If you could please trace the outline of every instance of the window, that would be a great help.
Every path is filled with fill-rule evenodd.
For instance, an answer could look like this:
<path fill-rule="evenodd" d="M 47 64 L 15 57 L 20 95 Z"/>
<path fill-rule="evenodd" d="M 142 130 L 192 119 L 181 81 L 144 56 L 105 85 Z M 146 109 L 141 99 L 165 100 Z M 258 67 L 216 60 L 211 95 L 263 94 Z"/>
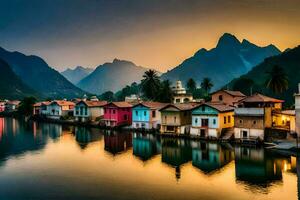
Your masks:
<path fill-rule="evenodd" d="M 226 116 L 224 116 L 224 124 L 226 124 Z"/>
<path fill-rule="evenodd" d="M 104 108 L 104 112 L 106 115 L 107 110 L 108 109 Z"/>
<path fill-rule="evenodd" d="M 124 115 L 124 120 L 127 120 L 128 118 L 128 116 L 126 115 Z"/>
<path fill-rule="evenodd" d="M 228 121 L 227 119 L 228 123 L 231 123 L 231 116 L 228 116 Z"/>
<path fill-rule="evenodd" d="M 165 123 L 167 120 L 167 116 L 165 116 Z"/>
<path fill-rule="evenodd" d="M 87 107 L 85 107 L 85 115 L 88 115 Z"/>
<path fill-rule="evenodd" d="M 147 111 L 144 111 L 144 115 L 145 117 L 147 113 L 145 112 Z"/>
<path fill-rule="evenodd" d="M 176 123 L 176 117 L 174 117 L 174 123 Z"/>
<path fill-rule="evenodd" d="M 253 122 L 254 126 L 256 123 L 255 119 Z"/>
<path fill-rule="evenodd" d="M 180 99 L 175 99 L 176 104 L 177 103 L 180 103 Z"/>
<path fill-rule="evenodd" d="M 223 101 L 223 96 L 221 95 L 219 95 L 218 99 L 219 97 L 219 101 Z"/>
<path fill-rule="evenodd" d="M 138 116 L 138 111 L 135 111 L 136 116 Z"/>
<path fill-rule="evenodd" d="M 216 119 L 213 119 L 213 123 L 215 126 L 216 122 Z"/>
<path fill-rule="evenodd" d="M 114 115 L 116 112 L 116 110 L 113 109 L 112 112 Z"/>
<path fill-rule="evenodd" d="M 242 124 L 243 122 L 243 120 L 239 120 L 239 123 Z"/>
<path fill-rule="evenodd" d="M 195 124 L 199 123 L 198 122 L 198 118 L 195 118 Z"/>
<path fill-rule="evenodd" d="M 156 116 L 156 112 L 154 111 L 156 110 L 152 111 L 152 117 L 155 118 Z"/>
<path fill-rule="evenodd" d="M 202 109 L 202 111 L 205 111 L 205 106 L 203 106 Z"/>

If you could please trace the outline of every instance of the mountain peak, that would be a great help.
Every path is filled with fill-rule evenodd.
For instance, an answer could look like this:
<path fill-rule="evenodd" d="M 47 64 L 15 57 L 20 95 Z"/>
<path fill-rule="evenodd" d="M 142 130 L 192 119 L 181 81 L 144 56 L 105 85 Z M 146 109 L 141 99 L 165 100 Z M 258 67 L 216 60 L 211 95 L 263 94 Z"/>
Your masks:
<path fill-rule="evenodd" d="M 235 47 L 240 45 L 241 44 L 239 40 L 233 35 L 229 33 L 224 33 L 220 38 L 217 45 L 217 48 L 224 47 Z"/>

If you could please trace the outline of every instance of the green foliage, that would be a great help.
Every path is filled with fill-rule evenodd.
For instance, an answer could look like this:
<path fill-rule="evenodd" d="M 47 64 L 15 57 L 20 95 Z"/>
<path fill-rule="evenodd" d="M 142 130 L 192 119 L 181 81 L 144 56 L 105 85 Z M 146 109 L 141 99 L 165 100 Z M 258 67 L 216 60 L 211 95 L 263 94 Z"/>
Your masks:
<path fill-rule="evenodd" d="M 172 90 L 170 81 L 168 80 L 163 80 L 165 81 L 161 82 L 160 87 L 158 94 L 158 95 L 155 100 L 161 102 L 165 103 L 169 103 L 172 102 L 173 96 L 174 95 Z"/>
<path fill-rule="evenodd" d="M 146 98 L 150 100 L 155 100 L 159 92 L 160 88 L 160 81 L 158 75 L 156 71 L 149 69 L 151 70 L 146 71 L 144 75 L 143 74 L 143 79 L 141 82 L 141 88 L 145 97 Z"/>
<path fill-rule="evenodd" d="M 110 102 L 114 101 L 114 93 L 112 91 L 109 91 L 105 92 L 99 96 L 99 99 Z"/>
<path fill-rule="evenodd" d="M 34 97 L 25 97 L 21 102 L 19 107 L 18 109 L 18 113 L 25 116 L 30 116 L 32 114 L 33 108 L 33 104 L 37 103 L 36 102 L 36 98 Z"/>
<path fill-rule="evenodd" d="M 206 78 L 203 79 L 201 83 L 201 88 L 203 88 L 206 93 L 206 96 L 209 96 L 209 93 L 212 87 L 214 86 L 211 80 L 211 79 L 206 77 Z"/>
<path fill-rule="evenodd" d="M 251 95 L 252 92 L 253 94 L 253 90 L 255 86 L 255 85 L 253 80 L 249 78 L 242 78 L 238 79 L 233 85 L 233 88 L 231 88 L 235 91 L 240 91 L 244 94 L 247 95 Z"/>
<path fill-rule="evenodd" d="M 186 89 L 187 87 L 188 92 L 193 93 L 196 89 L 196 83 L 194 79 L 190 78 L 187 82 L 186 85 Z"/>
<path fill-rule="evenodd" d="M 279 94 L 283 92 L 288 89 L 288 78 L 284 70 L 284 69 L 277 65 L 274 65 L 271 70 L 272 71 L 268 71 L 267 73 L 269 76 L 267 80 L 266 81 L 266 87 L 269 89 L 271 89 L 271 91 L 277 94 Z"/>

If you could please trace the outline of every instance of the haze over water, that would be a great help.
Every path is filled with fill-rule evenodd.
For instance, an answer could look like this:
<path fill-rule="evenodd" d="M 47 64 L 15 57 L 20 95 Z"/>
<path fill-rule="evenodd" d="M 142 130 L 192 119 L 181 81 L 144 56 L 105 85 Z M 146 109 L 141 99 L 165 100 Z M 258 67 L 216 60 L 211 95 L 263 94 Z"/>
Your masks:
<path fill-rule="evenodd" d="M 298 186 L 300 171 L 300 164 L 296 157 L 283 156 L 269 150 L 258 148 L 252 148 L 180 139 L 167 138 L 151 135 L 126 132 L 107 132 L 97 129 L 92 129 L 41 123 L 28 123 L 8 118 L 0 118 L 0 199 L 155 199 L 246 199 L 298 199 Z"/>

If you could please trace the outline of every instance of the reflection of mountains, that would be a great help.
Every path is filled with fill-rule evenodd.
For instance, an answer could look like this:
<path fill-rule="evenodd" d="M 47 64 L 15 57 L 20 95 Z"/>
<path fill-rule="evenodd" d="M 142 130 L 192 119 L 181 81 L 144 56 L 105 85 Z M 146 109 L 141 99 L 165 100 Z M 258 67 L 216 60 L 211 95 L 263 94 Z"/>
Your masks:
<path fill-rule="evenodd" d="M 60 136 L 62 130 L 60 125 L 48 124 L 43 124 L 40 126 L 35 123 L 26 123 L 21 120 L 17 120 L 10 118 L 0 118 L 0 162 L 5 161 L 8 157 L 15 156 L 20 156 L 30 151 L 38 151 L 44 148 L 46 144 L 49 137 L 54 139 Z"/>
<path fill-rule="evenodd" d="M 156 135 L 148 134 L 134 133 L 133 136 L 133 154 L 141 159 L 141 160 L 146 161 L 153 157 L 154 156 L 161 153 L 161 146 L 160 137 L 154 136 Z"/>
<path fill-rule="evenodd" d="M 103 135 L 99 129 L 95 128 L 76 127 L 75 127 L 75 137 L 78 144 L 82 149 L 85 149 L 89 144 L 90 143 L 97 141 L 99 141 L 102 139 Z"/>
<path fill-rule="evenodd" d="M 245 183 L 249 186 L 251 190 L 258 190 L 258 188 L 260 192 L 267 192 L 267 188 L 273 184 L 270 183 L 278 181 L 282 181 L 282 170 L 283 160 L 274 155 L 270 152 L 262 148 L 248 148 L 239 146 L 241 147 L 235 147 L 235 155 L 236 177 L 237 181 L 241 181 Z"/>
<path fill-rule="evenodd" d="M 192 144 L 192 165 L 198 168 L 205 173 L 211 173 L 217 171 L 226 165 L 234 159 L 234 153 L 231 146 L 228 144 L 219 144 L 215 143 L 199 142 L 193 141 Z"/>
<path fill-rule="evenodd" d="M 119 132 L 115 131 L 107 130 L 104 135 L 105 149 L 107 151 L 113 154 L 114 155 L 118 153 L 126 151 L 132 147 L 132 134 L 127 132 Z"/>

